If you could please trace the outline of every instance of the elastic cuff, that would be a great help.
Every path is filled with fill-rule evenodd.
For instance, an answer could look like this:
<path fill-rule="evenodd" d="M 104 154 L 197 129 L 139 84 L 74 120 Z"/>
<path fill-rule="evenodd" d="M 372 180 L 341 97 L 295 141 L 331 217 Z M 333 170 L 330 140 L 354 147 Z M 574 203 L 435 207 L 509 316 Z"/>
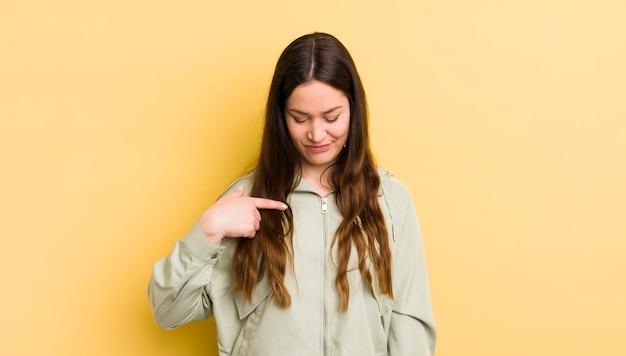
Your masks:
<path fill-rule="evenodd" d="M 211 242 L 206 236 L 202 230 L 198 222 L 196 222 L 187 235 L 183 239 L 184 244 L 188 249 L 190 254 L 196 259 L 205 262 L 215 261 L 219 255 L 224 250 L 224 246 Z"/>

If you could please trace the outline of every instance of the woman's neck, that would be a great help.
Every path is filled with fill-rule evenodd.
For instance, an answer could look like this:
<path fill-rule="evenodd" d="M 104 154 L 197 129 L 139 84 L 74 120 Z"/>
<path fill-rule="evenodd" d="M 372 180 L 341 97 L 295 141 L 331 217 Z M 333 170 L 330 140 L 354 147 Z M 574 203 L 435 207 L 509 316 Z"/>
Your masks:
<path fill-rule="evenodd" d="M 329 176 L 330 170 L 328 169 L 313 167 L 306 167 L 302 166 L 302 179 L 306 180 L 314 189 L 321 197 L 326 197 L 329 193 L 333 191 Z"/>

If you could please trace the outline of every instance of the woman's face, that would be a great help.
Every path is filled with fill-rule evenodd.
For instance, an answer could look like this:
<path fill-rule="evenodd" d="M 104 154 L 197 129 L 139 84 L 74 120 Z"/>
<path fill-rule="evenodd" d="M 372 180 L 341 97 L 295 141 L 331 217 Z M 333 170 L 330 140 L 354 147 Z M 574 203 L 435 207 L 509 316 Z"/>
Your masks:
<path fill-rule="evenodd" d="M 319 81 L 315 80 L 302 84 L 295 88 L 286 102 L 285 115 L 287 126 L 290 136 L 300 155 L 303 173 L 312 172 L 321 172 L 335 161 L 347 141 L 350 123 L 350 108 L 348 98 L 340 91 L 331 86 Z"/>

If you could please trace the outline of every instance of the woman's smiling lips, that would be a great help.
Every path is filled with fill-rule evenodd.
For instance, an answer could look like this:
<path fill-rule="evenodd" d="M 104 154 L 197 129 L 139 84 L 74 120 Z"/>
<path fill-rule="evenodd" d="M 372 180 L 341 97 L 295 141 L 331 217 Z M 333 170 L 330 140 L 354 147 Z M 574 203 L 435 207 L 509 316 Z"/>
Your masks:
<path fill-rule="evenodd" d="M 325 151 L 329 149 L 330 145 L 331 144 L 327 144 L 323 145 L 316 146 L 312 145 L 305 145 L 306 149 L 311 152 L 314 153 L 320 153 Z"/>

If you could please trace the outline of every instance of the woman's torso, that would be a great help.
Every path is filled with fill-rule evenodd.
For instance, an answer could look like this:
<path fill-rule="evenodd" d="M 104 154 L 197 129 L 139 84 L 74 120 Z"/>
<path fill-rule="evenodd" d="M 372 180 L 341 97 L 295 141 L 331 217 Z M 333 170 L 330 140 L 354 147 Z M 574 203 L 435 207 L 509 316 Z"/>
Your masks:
<path fill-rule="evenodd" d="M 256 287 L 251 301 L 245 301 L 243 297 L 231 291 L 232 278 L 231 258 L 236 246 L 237 239 L 225 239 L 222 243 L 227 249 L 215 266 L 210 282 L 209 293 L 217 326 L 220 355 L 364 355 L 386 355 L 391 301 L 389 297 L 380 295 L 377 291 L 375 277 L 373 289 L 364 281 L 356 264 L 357 252 L 353 249 L 348 271 L 350 290 L 349 308 L 347 312 L 339 311 L 338 294 L 335 286 L 336 268 L 336 248 L 331 249 L 334 233 L 343 219 L 335 204 L 334 193 L 321 198 L 306 181 L 302 181 L 289 197 L 288 203 L 293 212 L 294 222 L 293 247 L 293 269 L 289 268 L 285 281 L 291 295 L 291 307 L 282 308 L 272 301 L 271 288 L 264 278 Z M 393 234 L 385 197 L 381 194 L 377 198 L 385 215 L 390 238 Z M 233 187 L 244 186 L 248 192 L 251 185 L 251 174 L 236 182 Z"/>

